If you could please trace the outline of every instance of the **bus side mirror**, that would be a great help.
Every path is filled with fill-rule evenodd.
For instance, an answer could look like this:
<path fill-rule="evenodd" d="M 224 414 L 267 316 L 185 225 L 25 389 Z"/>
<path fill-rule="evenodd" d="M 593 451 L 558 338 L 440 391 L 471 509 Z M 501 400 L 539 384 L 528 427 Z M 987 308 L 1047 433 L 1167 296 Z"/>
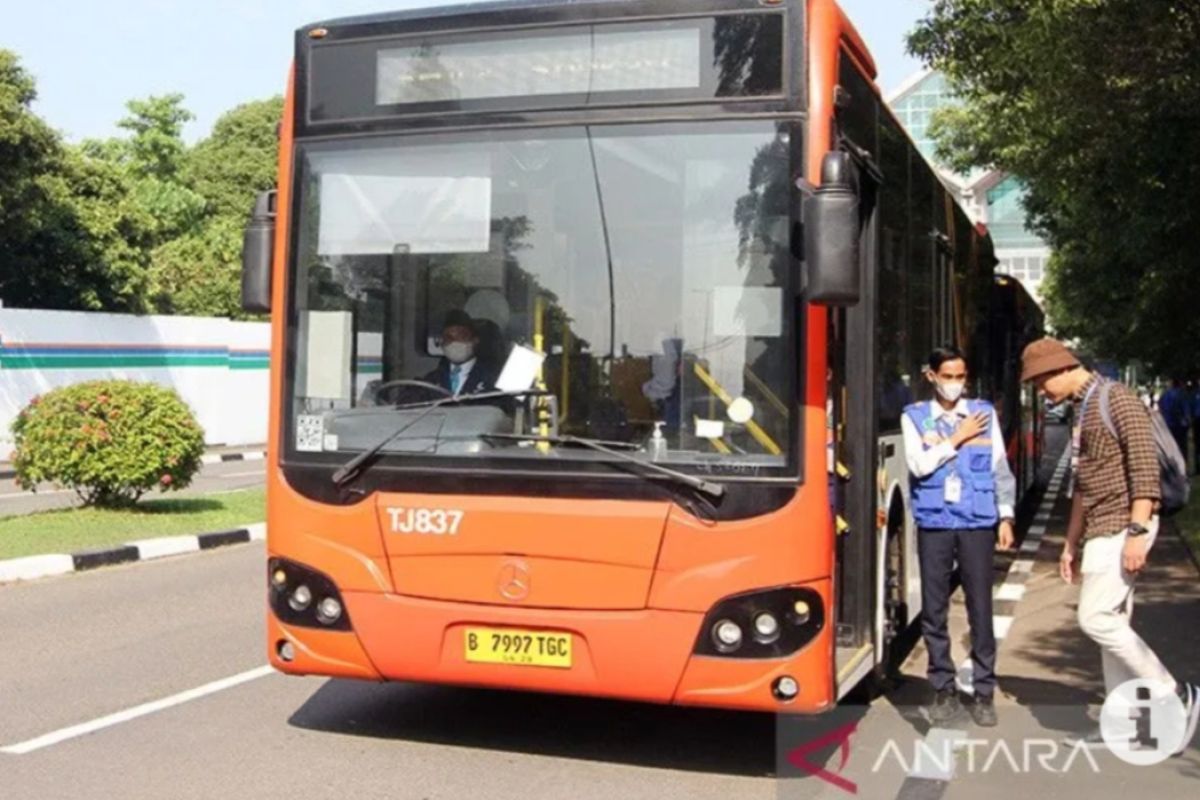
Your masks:
<path fill-rule="evenodd" d="M 257 195 L 250 219 L 244 231 L 242 258 L 242 309 L 248 312 L 263 313 L 271 310 L 271 285 L 276 209 L 276 190 L 267 190 Z"/>
<path fill-rule="evenodd" d="M 848 153 L 830 152 L 823 157 L 821 185 L 804 200 L 803 217 L 804 224 L 805 294 L 809 302 L 833 306 L 855 305 L 860 300 L 860 223 L 859 200 L 852 186 L 853 165 Z"/>

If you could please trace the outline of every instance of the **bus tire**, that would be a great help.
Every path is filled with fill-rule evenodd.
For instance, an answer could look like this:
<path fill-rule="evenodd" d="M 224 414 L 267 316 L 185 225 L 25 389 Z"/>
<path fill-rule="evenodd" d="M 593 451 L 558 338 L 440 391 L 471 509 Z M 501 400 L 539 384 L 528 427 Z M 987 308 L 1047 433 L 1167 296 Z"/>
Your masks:
<path fill-rule="evenodd" d="M 872 696 L 879 696 L 894 688 L 900 675 L 900 667 L 912 647 L 910 630 L 906 623 L 908 614 L 903 576 L 905 554 L 904 549 L 905 511 L 902 501 L 896 495 L 889 509 L 885 542 L 883 589 L 883 640 L 881 644 L 882 654 L 869 679 Z"/>

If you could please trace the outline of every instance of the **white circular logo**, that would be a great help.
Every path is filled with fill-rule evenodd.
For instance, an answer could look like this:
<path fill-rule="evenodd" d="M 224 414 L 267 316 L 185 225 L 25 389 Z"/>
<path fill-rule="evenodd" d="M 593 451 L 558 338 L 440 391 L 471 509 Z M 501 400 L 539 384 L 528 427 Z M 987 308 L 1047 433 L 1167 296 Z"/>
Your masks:
<path fill-rule="evenodd" d="M 1100 721 L 1101 734 L 1108 748 L 1120 759 L 1134 765 L 1149 766 L 1163 762 L 1181 748 L 1186 731 L 1187 717 L 1182 701 L 1172 692 L 1160 695 L 1154 690 L 1162 685 L 1158 682 L 1145 680 L 1131 680 L 1120 685 L 1109 694 L 1101 710 Z"/>

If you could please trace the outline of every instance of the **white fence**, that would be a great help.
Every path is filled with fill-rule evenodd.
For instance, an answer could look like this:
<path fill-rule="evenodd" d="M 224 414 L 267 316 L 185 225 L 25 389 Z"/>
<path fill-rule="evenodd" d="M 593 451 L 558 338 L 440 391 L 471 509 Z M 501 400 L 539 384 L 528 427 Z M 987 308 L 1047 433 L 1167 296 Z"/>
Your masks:
<path fill-rule="evenodd" d="M 87 380 L 111 378 L 151 381 L 175 388 L 195 412 L 210 445 L 258 444 L 266 441 L 268 405 L 269 324 L 213 318 L 168 316 L 145 316 L 0 308 L 0 460 L 8 458 L 12 445 L 10 422 L 31 398 L 53 388 Z"/>

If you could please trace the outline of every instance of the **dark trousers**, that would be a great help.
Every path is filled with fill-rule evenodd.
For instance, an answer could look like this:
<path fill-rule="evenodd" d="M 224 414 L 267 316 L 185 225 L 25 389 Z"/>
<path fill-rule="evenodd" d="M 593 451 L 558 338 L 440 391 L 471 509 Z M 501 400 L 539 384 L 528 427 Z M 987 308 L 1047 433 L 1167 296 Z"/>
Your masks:
<path fill-rule="evenodd" d="M 1197 474 L 1200 474 L 1200 421 L 1195 421 L 1191 429 L 1193 436 L 1193 445 L 1194 469 Z M 1184 451 L 1185 461 L 1188 454 Z"/>
<path fill-rule="evenodd" d="M 1186 464 L 1188 453 L 1188 428 L 1184 427 L 1178 428 L 1170 427 L 1170 431 L 1180 449 Z"/>
<path fill-rule="evenodd" d="M 957 561 L 965 598 L 970 629 L 971 657 L 974 665 L 973 684 L 977 697 L 993 697 L 996 681 L 995 673 L 996 645 L 993 624 L 992 588 L 995 538 L 992 529 L 956 530 L 921 529 L 918 534 L 918 551 L 922 585 L 922 632 L 929 658 L 928 678 L 934 689 L 938 691 L 954 687 L 956 669 L 951 656 L 951 645 L 947 624 L 954 569 Z"/>

